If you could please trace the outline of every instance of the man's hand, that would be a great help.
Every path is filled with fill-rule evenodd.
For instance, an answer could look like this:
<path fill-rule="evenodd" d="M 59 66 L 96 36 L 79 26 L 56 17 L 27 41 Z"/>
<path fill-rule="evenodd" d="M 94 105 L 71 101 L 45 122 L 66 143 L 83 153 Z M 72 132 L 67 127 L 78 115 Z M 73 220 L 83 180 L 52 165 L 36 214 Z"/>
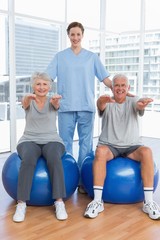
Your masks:
<path fill-rule="evenodd" d="M 142 110 L 146 108 L 145 107 L 150 103 L 153 102 L 153 99 L 149 98 L 142 98 L 137 101 L 137 106 L 138 110 Z"/>
<path fill-rule="evenodd" d="M 115 102 L 115 100 L 111 97 L 110 96 L 105 94 L 105 95 L 100 96 L 98 100 L 100 103 L 105 104 L 103 103 L 108 103 Z"/>
<path fill-rule="evenodd" d="M 97 101 L 97 106 L 100 111 L 103 111 L 105 108 L 107 103 L 114 103 L 115 101 L 113 98 L 108 95 L 105 94 L 105 95 L 100 96 Z"/>

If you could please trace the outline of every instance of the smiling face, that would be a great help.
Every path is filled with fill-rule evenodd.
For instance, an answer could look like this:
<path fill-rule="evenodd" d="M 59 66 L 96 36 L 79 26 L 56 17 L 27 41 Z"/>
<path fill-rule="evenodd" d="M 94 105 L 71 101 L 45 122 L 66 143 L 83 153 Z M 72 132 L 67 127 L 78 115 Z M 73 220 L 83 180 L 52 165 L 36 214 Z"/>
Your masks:
<path fill-rule="evenodd" d="M 128 93 L 130 86 L 129 86 L 127 78 L 124 76 L 119 76 L 115 78 L 114 77 L 113 87 L 112 92 L 113 90 L 114 98 L 117 101 L 115 102 L 122 103 L 125 101 L 127 93 Z"/>
<path fill-rule="evenodd" d="M 81 43 L 83 36 L 83 35 L 82 31 L 80 27 L 74 27 L 70 29 L 68 35 L 69 38 L 71 43 L 71 47 L 74 48 L 81 48 Z"/>
<path fill-rule="evenodd" d="M 51 88 L 50 83 L 51 82 L 41 79 L 36 79 L 34 82 L 33 86 L 33 90 L 36 95 L 40 97 L 42 97 L 46 96 L 50 89 Z"/>

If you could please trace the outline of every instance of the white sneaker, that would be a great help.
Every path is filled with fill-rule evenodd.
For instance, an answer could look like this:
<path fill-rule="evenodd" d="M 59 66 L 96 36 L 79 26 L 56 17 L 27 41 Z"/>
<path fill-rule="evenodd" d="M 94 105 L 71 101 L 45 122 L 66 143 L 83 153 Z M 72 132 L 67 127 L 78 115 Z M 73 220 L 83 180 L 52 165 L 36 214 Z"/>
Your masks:
<path fill-rule="evenodd" d="M 54 205 L 55 207 L 56 218 L 59 220 L 66 220 L 68 217 L 68 215 L 66 211 L 64 202 L 60 201 L 55 201 Z"/>
<path fill-rule="evenodd" d="M 85 217 L 89 218 L 93 218 L 97 217 L 100 212 L 104 211 L 104 207 L 103 202 L 99 201 L 97 201 L 93 200 L 93 201 L 89 203 L 84 214 Z"/>
<path fill-rule="evenodd" d="M 160 219 L 160 208 L 156 202 L 152 201 L 153 202 L 143 203 L 143 209 L 142 207 L 143 212 L 147 213 L 151 219 L 157 220 L 155 219 Z"/>
<path fill-rule="evenodd" d="M 24 202 L 20 203 L 17 204 L 15 214 L 13 216 L 13 221 L 16 222 L 20 222 L 24 221 L 26 212 L 26 203 Z"/>

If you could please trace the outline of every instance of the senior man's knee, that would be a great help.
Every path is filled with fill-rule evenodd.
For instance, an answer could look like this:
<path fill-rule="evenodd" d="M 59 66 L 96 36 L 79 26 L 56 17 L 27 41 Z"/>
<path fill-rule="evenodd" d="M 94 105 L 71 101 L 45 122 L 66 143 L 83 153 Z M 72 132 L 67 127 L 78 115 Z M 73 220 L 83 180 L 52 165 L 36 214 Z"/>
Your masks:
<path fill-rule="evenodd" d="M 100 158 L 102 160 L 103 159 L 107 160 L 108 158 L 109 153 L 110 155 L 110 150 L 107 146 L 103 145 L 99 145 L 96 149 L 95 158 L 99 158 L 98 159 Z"/>
<path fill-rule="evenodd" d="M 146 146 L 142 146 L 139 150 L 141 150 L 139 152 L 140 158 L 144 158 L 148 157 L 151 158 L 152 156 L 152 151 L 150 147 Z"/>

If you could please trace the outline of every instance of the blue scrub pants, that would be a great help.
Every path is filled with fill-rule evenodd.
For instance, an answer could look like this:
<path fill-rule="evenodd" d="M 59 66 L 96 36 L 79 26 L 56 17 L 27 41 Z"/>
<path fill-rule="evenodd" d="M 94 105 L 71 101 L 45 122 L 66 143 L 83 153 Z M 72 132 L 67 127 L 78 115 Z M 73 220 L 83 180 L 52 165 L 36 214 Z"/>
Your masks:
<path fill-rule="evenodd" d="M 66 149 L 66 151 L 72 154 L 73 154 L 73 148 L 72 150 L 73 144 L 73 139 L 76 126 L 77 124 L 77 129 L 79 140 L 79 155 L 77 163 L 80 171 L 81 167 L 81 166 L 84 159 L 88 154 L 92 153 L 93 138 L 94 122 L 95 114 L 94 112 L 82 111 L 72 111 L 70 112 L 58 112 L 58 122 L 59 134 L 62 139 L 63 139 Z"/>

